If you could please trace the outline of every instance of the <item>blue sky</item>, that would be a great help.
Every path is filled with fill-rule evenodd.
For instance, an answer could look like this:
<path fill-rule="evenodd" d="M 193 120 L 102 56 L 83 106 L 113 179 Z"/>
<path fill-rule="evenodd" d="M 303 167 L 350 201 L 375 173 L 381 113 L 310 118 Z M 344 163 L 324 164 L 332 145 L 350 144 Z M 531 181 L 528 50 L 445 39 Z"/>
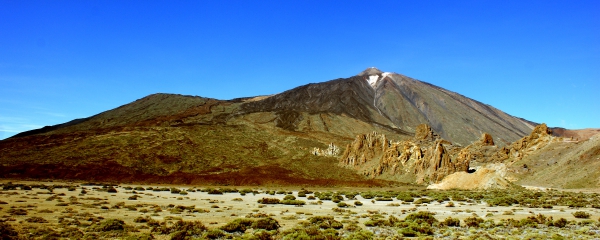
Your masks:
<path fill-rule="evenodd" d="M 500 109 L 512 115 L 558 127 L 573 128 L 600 128 L 600 1 L 486 1 L 180 1 L 0 1 L 0 140 L 19 132 L 89 116 L 120 106 L 153 93 L 177 93 L 224 99 L 278 93 L 301 85 L 355 75 L 368 67 L 377 67 L 383 71 L 397 72 L 459 93 Z"/>

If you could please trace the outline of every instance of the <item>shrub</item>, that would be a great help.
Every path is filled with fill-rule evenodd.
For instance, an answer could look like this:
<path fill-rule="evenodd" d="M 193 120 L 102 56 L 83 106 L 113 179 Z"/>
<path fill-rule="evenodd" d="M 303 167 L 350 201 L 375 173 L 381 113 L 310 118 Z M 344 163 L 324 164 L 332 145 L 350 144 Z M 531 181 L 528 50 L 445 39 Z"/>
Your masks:
<path fill-rule="evenodd" d="M 223 230 L 217 229 L 210 229 L 205 233 L 204 238 L 211 239 L 219 239 L 225 237 L 225 232 L 224 234 Z"/>
<path fill-rule="evenodd" d="M 457 218 L 447 217 L 442 223 L 442 225 L 450 227 L 460 227 L 460 220 Z"/>
<path fill-rule="evenodd" d="M 47 223 L 49 222 L 45 219 L 41 217 L 29 217 L 31 218 L 27 218 L 25 221 L 33 223 Z"/>
<path fill-rule="evenodd" d="M 552 225 L 556 227 L 562 228 L 566 226 L 568 222 L 567 221 L 565 218 L 561 218 L 559 219 L 554 221 Z"/>
<path fill-rule="evenodd" d="M 402 201 L 405 202 L 414 202 L 414 198 L 411 196 L 407 194 L 401 194 L 396 197 L 397 199 Z"/>
<path fill-rule="evenodd" d="M 309 222 L 313 225 L 317 226 L 322 229 L 330 229 L 328 228 L 338 229 L 343 228 L 343 224 L 336 220 L 331 216 L 316 216 L 308 219 Z"/>
<path fill-rule="evenodd" d="M 363 204 L 363 203 L 359 201 L 355 201 L 354 204 L 356 206 L 362 206 Z"/>
<path fill-rule="evenodd" d="M 587 219 L 591 216 L 589 213 L 582 211 L 577 211 L 571 214 L 576 218 L 580 218 Z"/>
<path fill-rule="evenodd" d="M 421 235 L 433 235 L 433 228 L 426 224 L 418 224 L 414 222 L 405 222 L 401 224 L 400 224 L 403 228 L 397 233 L 401 234 L 406 237 L 415 237 Z"/>
<path fill-rule="evenodd" d="M 348 207 L 349 205 L 344 202 L 339 202 L 338 204 L 337 202 L 337 206 L 341 208 Z"/>
<path fill-rule="evenodd" d="M 217 195 L 223 195 L 223 192 L 221 190 L 217 189 L 209 189 L 208 192 L 208 194 Z"/>
<path fill-rule="evenodd" d="M 266 217 L 268 218 L 261 218 L 254 221 L 251 226 L 254 229 L 262 229 L 270 231 L 271 230 L 276 230 L 280 228 L 280 226 L 278 222 L 274 219 L 270 217 Z"/>
<path fill-rule="evenodd" d="M 464 220 L 466 226 L 471 227 L 479 227 L 479 224 L 484 222 L 485 221 L 481 218 L 477 217 L 469 217 Z"/>
<path fill-rule="evenodd" d="M 117 219 L 108 219 L 99 223 L 94 229 L 96 231 L 106 232 L 107 231 L 119 231 L 124 230 L 125 224 L 123 220 Z"/>
<path fill-rule="evenodd" d="M 18 236 L 18 232 L 14 230 L 12 226 L 7 223 L 3 222 L 0 222 L 0 239 L 19 239 Z"/>
<path fill-rule="evenodd" d="M 276 198 L 261 198 L 263 199 L 259 199 L 257 202 L 261 204 L 279 204 L 280 202 L 280 200 Z"/>
<path fill-rule="evenodd" d="M 287 195 L 282 199 L 285 200 L 296 200 L 296 197 L 292 195 Z"/>
<path fill-rule="evenodd" d="M 220 228 L 220 229 L 230 233 L 237 232 L 245 232 L 247 228 L 251 227 L 255 220 L 243 218 L 239 218 L 229 222 Z"/>
<path fill-rule="evenodd" d="M 417 199 L 415 202 L 414 200 L 414 204 L 427 204 L 431 202 L 432 200 L 433 199 L 425 198 L 421 198 Z"/>
<path fill-rule="evenodd" d="M 431 226 L 432 225 L 437 222 L 439 221 L 434 217 L 435 213 L 426 211 L 420 211 L 416 213 L 412 213 L 405 218 L 405 221 L 409 221 L 417 223 L 417 224 L 426 223 Z"/>
<path fill-rule="evenodd" d="M 362 230 L 355 231 L 346 238 L 344 239 L 374 239 L 374 234 L 370 231 L 360 229 Z"/>
<path fill-rule="evenodd" d="M 112 187 L 109 187 L 106 191 L 109 193 L 117 193 L 117 191 L 114 187 L 110 186 Z"/>
<path fill-rule="evenodd" d="M 374 199 L 377 201 L 393 201 L 393 199 L 388 197 L 378 197 Z"/>
<path fill-rule="evenodd" d="M 135 224 L 136 223 L 145 223 L 149 222 L 154 221 L 153 219 L 148 216 L 144 217 L 142 216 L 140 216 L 134 219 Z"/>
<path fill-rule="evenodd" d="M 203 232 L 207 230 L 207 228 L 204 224 L 199 221 L 187 221 L 179 220 L 172 226 L 167 230 L 171 233 L 175 233 L 175 235 L 184 236 L 184 237 L 191 236 L 198 236 L 202 235 Z"/>
<path fill-rule="evenodd" d="M 364 199 L 371 199 L 375 197 L 375 193 L 371 192 L 364 192 L 360 194 Z"/>
<path fill-rule="evenodd" d="M 364 222 L 364 225 L 368 227 L 374 227 L 378 226 L 379 227 L 386 226 L 390 226 L 390 222 L 384 219 L 371 219 Z"/>
<path fill-rule="evenodd" d="M 279 202 L 282 204 L 287 205 L 305 205 L 305 202 L 301 200 L 284 200 Z"/>
<path fill-rule="evenodd" d="M 10 208 L 12 209 L 7 210 L 7 214 L 8 213 L 12 215 L 27 215 L 27 210 L 18 208 L 20 209 Z"/>
<path fill-rule="evenodd" d="M 144 191 L 147 189 L 142 188 L 144 187 L 139 186 L 137 187 L 135 187 L 134 190 L 139 191 Z M 151 187 L 149 187 L 149 190 L 151 190 Z"/>

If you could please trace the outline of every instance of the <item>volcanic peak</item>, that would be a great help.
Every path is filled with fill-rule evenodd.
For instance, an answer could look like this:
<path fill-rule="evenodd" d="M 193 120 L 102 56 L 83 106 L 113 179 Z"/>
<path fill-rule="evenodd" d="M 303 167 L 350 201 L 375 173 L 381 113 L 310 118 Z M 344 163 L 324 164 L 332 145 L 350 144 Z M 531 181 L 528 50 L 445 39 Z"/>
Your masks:
<path fill-rule="evenodd" d="M 375 88 L 379 81 L 395 73 L 390 72 L 383 72 L 378 69 L 374 67 L 370 67 L 358 74 L 358 76 L 366 77 L 365 78 L 366 80 L 372 88 Z"/>
<path fill-rule="evenodd" d="M 383 72 L 378 69 L 374 67 L 370 67 L 358 74 L 357 76 L 369 76 L 382 74 Z"/>

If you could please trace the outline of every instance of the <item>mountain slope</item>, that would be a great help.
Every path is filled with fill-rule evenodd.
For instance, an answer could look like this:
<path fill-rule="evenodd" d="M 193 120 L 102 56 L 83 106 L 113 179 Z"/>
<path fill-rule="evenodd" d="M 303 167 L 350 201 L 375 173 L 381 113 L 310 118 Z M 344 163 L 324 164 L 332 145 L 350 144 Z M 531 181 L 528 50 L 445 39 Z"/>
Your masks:
<path fill-rule="evenodd" d="M 313 149 L 324 149 L 331 145 L 342 149 L 358 135 L 376 131 L 396 140 L 406 140 L 413 136 L 417 125 L 427 123 L 445 139 L 465 145 L 477 140 L 483 131 L 492 133 L 500 145 L 514 141 L 527 134 L 532 124 L 504 113 L 492 107 L 435 86 L 394 73 L 385 73 L 371 67 L 356 76 L 301 86 L 276 95 L 226 100 L 168 94 L 154 94 L 117 108 L 84 119 L 25 133 L 0 142 L 0 177 L 14 177 L 59 178 L 146 181 L 194 182 L 236 184 L 288 184 L 302 182 L 321 185 L 375 183 L 353 170 L 339 166 L 336 157 L 315 156 Z M 54 171 L 43 171 L 44 167 Z"/>

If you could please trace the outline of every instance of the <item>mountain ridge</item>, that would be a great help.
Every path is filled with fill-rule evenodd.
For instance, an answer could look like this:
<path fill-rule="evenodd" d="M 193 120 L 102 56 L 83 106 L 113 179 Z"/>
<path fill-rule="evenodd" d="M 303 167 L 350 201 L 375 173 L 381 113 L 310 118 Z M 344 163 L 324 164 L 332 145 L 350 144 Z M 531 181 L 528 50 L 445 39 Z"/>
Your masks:
<path fill-rule="evenodd" d="M 0 141 L 0 163 L 3 167 L 0 177 L 49 177 L 123 179 L 118 176 L 99 176 L 88 173 L 96 168 L 123 168 L 122 172 L 132 181 L 143 181 L 162 178 L 188 182 L 195 176 L 207 182 L 223 183 L 230 176 L 234 185 L 242 182 L 263 183 L 282 182 L 277 179 L 305 179 L 313 184 L 357 184 L 361 182 L 372 184 L 382 184 L 395 179 L 384 177 L 373 179 L 360 174 L 355 170 L 338 165 L 340 156 L 321 154 L 329 152 L 344 152 L 346 147 L 358 135 L 377 132 L 397 141 L 412 139 L 421 124 L 426 124 L 442 139 L 456 144 L 456 148 L 478 141 L 482 133 L 490 133 L 493 142 L 500 146 L 508 145 L 528 134 L 533 128 L 532 122 L 512 116 L 490 106 L 445 89 L 397 73 L 383 72 L 375 68 L 369 68 L 355 76 L 304 85 L 273 95 L 222 100 L 210 98 L 172 94 L 153 94 L 124 105 L 81 120 L 22 134 L 16 137 Z M 27 169 L 38 169 L 43 166 L 54 166 L 64 173 L 31 172 Z M 251 169 L 272 169 L 273 171 L 251 171 Z M 437 179 L 444 175 L 431 172 Z M 338 149 L 334 151 L 319 150 L 328 148 Z"/>

